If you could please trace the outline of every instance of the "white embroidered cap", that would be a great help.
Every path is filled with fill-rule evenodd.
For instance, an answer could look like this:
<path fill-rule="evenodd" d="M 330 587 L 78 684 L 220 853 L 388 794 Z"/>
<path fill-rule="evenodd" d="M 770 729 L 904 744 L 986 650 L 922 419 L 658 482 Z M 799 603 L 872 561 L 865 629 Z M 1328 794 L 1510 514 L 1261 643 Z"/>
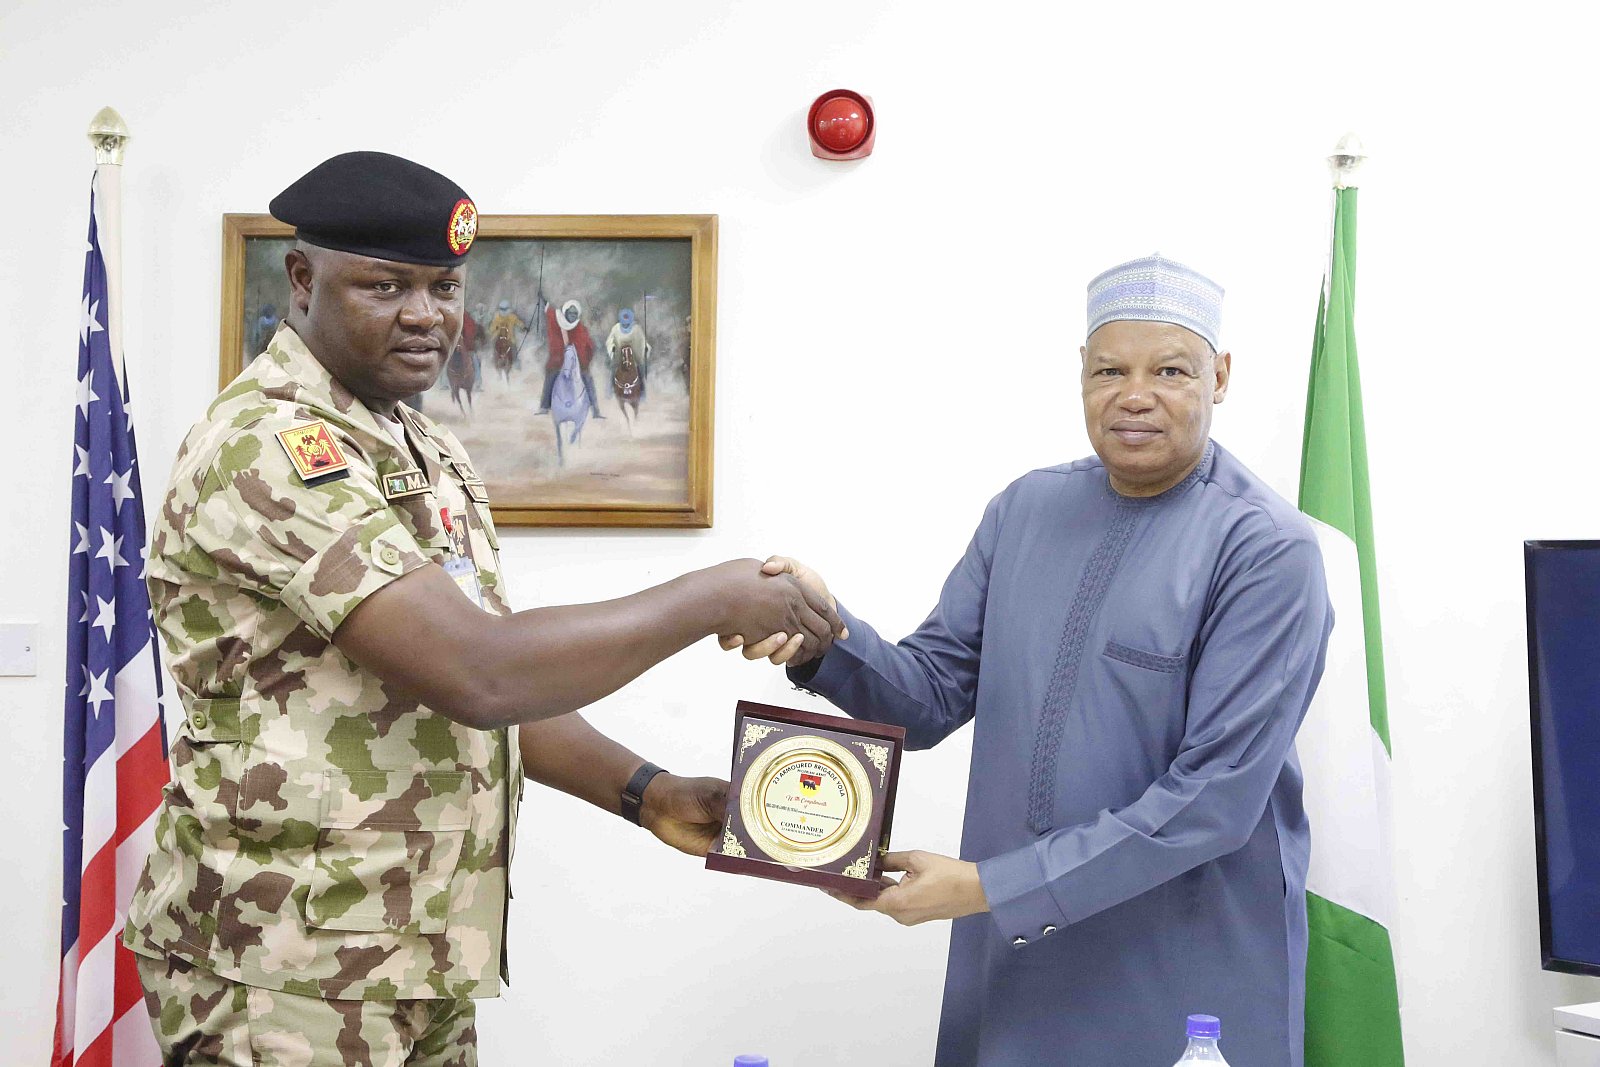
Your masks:
<path fill-rule="evenodd" d="M 1159 253 L 1112 267 L 1089 282 L 1087 303 L 1088 321 L 1087 337 L 1107 322 L 1127 320 L 1167 322 L 1187 328 L 1207 341 L 1214 350 L 1218 351 L 1224 288 L 1191 268 L 1163 257 Z"/>

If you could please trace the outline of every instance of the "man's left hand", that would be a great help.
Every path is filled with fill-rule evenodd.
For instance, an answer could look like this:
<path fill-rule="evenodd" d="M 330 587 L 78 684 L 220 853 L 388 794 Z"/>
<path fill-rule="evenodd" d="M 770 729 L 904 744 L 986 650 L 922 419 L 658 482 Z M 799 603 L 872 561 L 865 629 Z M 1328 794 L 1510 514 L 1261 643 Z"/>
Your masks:
<path fill-rule="evenodd" d="M 881 912 L 907 927 L 934 920 L 948 920 L 990 911 L 976 864 L 946 856 L 916 850 L 886 853 L 883 864 L 884 871 L 905 872 L 899 882 L 887 877 L 882 879 L 885 887 L 877 898 L 869 900 L 833 893 L 828 894 L 860 910 Z"/>
<path fill-rule="evenodd" d="M 729 782 L 709 777 L 686 778 L 663 772 L 653 778 L 644 791 L 640 814 L 641 825 L 667 845 L 693 856 L 704 857 L 712 844 L 718 839 L 722 829 Z"/>

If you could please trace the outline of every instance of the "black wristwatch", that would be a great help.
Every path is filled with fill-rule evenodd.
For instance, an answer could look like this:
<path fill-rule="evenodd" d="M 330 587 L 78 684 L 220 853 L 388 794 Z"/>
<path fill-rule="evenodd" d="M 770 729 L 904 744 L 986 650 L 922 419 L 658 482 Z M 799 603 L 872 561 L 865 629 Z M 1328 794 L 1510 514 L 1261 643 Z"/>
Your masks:
<path fill-rule="evenodd" d="M 665 773 L 664 769 L 646 761 L 633 775 L 624 788 L 621 795 L 620 814 L 628 821 L 636 825 L 641 825 L 641 812 L 643 795 L 648 785 L 658 774 Z"/>

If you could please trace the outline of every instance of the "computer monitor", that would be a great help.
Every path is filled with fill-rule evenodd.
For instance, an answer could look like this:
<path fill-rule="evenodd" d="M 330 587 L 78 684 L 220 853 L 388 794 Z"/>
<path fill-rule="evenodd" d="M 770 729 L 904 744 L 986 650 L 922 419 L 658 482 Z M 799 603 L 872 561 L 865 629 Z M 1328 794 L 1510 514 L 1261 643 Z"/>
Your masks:
<path fill-rule="evenodd" d="M 1524 543 L 1535 826 L 1543 967 L 1549 970 L 1600 976 L 1600 541 L 1529 541 Z"/>

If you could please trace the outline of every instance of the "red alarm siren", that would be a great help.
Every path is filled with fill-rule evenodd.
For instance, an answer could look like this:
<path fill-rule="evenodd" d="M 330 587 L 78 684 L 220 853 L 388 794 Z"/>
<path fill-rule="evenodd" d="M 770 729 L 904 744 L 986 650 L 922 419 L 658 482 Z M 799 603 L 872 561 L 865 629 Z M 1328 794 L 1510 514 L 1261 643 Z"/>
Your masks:
<path fill-rule="evenodd" d="M 810 107 L 806 123 L 813 156 L 829 160 L 848 160 L 864 158 L 874 150 L 876 126 L 871 99 L 854 91 L 840 89 L 827 92 L 818 97 Z"/>

